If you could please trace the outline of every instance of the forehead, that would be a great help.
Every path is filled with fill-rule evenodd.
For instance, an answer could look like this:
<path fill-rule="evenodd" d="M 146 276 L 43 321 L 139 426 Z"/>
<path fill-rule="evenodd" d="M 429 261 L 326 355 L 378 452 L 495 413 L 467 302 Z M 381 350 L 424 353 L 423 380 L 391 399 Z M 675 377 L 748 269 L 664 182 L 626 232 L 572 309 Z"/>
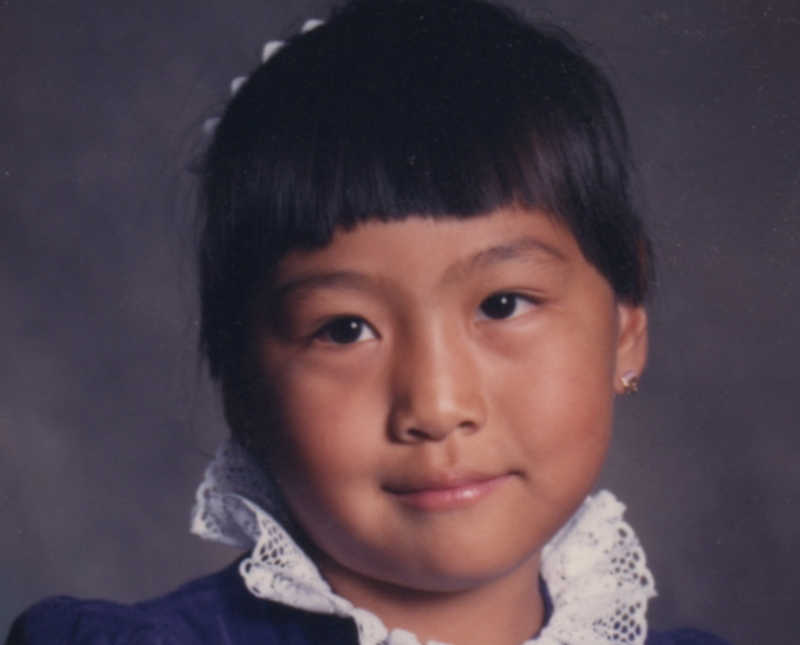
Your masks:
<path fill-rule="evenodd" d="M 397 221 L 368 221 L 349 231 L 337 231 L 328 245 L 318 250 L 291 251 L 279 264 L 275 282 L 279 288 L 309 282 L 314 286 L 340 281 L 344 274 L 360 274 L 369 275 L 377 271 L 384 277 L 401 282 L 411 273 L 424 274 L 445 282 L 507 262 L 526 263 L 563 270 L 588 265 L 573 236 L 560 222 L 541 211 L 516 208 L 504 208 L 487 214 L 465 218 L 430 218 L 413 216 Z"/>

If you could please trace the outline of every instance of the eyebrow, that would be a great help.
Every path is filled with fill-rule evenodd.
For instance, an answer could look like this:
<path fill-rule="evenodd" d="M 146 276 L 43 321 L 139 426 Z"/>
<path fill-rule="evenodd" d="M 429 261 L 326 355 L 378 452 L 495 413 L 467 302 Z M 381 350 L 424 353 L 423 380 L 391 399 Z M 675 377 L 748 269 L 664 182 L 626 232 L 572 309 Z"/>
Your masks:
<path fill-rule="evenodd" d="M 559 263 L 567 263 L 567 257 L 561 250 L 534 237 L 526 236 L 511 241 L 495 245 L 479 251 L 465 259 L 457 262 L 447 268 L 443 281 L 447 282 L 456 280 L 465 275 L 508 261 L 541 261 L 553 260 Z"/>
<path fill-rule="evenodd" d="M 567 260 L 565 254 L 559 249 L 536 238 L 527 236 L 509 242 L 493 246 L 478 252 L 463 262 L 463 269 L 468 270 L 483 268 L 487 266 L 509 260 L 528 259 L 538 255 L 545 255 L 552 259 L 563 262 Z M 462 266 L 461 261 L 453 267 Z"/>
<path fill-rule="evenodd" d="M 377 280 L 363 273 L 346 270 L 339 270 L 312 274 L 291 279 L 275 288 L 274 294 L 281 299 L 290 293 L 302 293 L 322 288 L 339 289 L 352 289 L 364 291 L 379 291 Z"/>
<path fill-rule="evenodd" d="M 526 236 L 504 243 L 495 245 L 479 251 L 467 258 L 458 261 L 446 268 L 442 282 L 450 282 L 461 276 L 507 261 L 532 260 L 541 257 L 562 263 L 567 261 L 566 255 L 557 248 L 533 237 Z M 322 288 L 339 289 L 349 289 L 380 292 L 382 282 L 361 272 L 346 270 L 325 271 L 291 279 L 275 288 L 274 294 L 281 299 L 291 293 L 300 293 Z"/>

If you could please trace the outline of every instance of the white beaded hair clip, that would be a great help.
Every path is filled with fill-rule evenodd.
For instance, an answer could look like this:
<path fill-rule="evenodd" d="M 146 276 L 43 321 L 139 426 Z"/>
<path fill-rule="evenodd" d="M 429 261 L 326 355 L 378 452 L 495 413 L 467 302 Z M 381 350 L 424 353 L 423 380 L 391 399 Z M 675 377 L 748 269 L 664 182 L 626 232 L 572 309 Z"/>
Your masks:
<path fill-rule="evenodd" d="M 279 50 L 284 46 L 285 42 L 278 40 L 267 41 L 263 47 L 261 57 L 261 64 L 265 63 Z M 206 119 L 203 125 L 203 130 L 206 135 L 211 136 L 222 118 L 217 116 Z M 237 76 L 230 82 L 230 92 L 232 98 L 235 95 L 248 79 L 248 76 Z M 305 21 L 299 33 L 306 33 L 324 24 L 323 20 L 316 19 L 312 18 Z"/>

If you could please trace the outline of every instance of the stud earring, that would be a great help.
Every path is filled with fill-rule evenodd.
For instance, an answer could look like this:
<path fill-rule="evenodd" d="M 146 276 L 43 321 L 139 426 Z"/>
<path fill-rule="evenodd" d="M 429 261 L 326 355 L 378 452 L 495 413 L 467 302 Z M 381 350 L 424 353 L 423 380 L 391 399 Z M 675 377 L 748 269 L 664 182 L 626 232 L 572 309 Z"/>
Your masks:
<path fill-rule="evenodd" d="M 638 392 L 639 382 L 639 375 L 633 370 L 627 370 L 620 378 L 623 387 L 622 393 L 628 395 Z"/>

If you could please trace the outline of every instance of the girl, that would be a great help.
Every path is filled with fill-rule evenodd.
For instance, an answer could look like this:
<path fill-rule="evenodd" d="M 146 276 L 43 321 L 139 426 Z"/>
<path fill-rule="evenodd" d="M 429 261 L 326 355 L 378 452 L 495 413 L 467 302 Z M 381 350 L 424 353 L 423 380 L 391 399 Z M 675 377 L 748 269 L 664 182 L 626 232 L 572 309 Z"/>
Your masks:
<path fill-rule="evenodd" d="M 199 253 L 203 350 L 221 390 L 232 439 L 219 451 L 199 489 L 192 529 L 202 536 L 251 549 L 245 557 L 221 573 L 190 583 L 168 596 L 132 606 L 58 598 L 43 602 L 17 619 L 8 643 L 313 643 L 502 645 L 575 643 L 715 644 L 720 639 L 690 630 L 648 634 L 645 609 L 655 587 L 638 540 L 622 518 L 623 506 L 607 491 L 589 496 L 609 443 L 614 396 L 635 391 L 647 354 L 647 319 L 644 304 L 651 276 L 650 246 L 630 200 L 628 143 L 622 118 L 609 83 L 566 34 L 525 24 L 509 11 L 474 0 L 355 0 L 284 44 L 268 43 L 263 64 L 248 78 L 234 81 L 235 95 L 212 134 L 201 172 L 203 214 Z"/>

